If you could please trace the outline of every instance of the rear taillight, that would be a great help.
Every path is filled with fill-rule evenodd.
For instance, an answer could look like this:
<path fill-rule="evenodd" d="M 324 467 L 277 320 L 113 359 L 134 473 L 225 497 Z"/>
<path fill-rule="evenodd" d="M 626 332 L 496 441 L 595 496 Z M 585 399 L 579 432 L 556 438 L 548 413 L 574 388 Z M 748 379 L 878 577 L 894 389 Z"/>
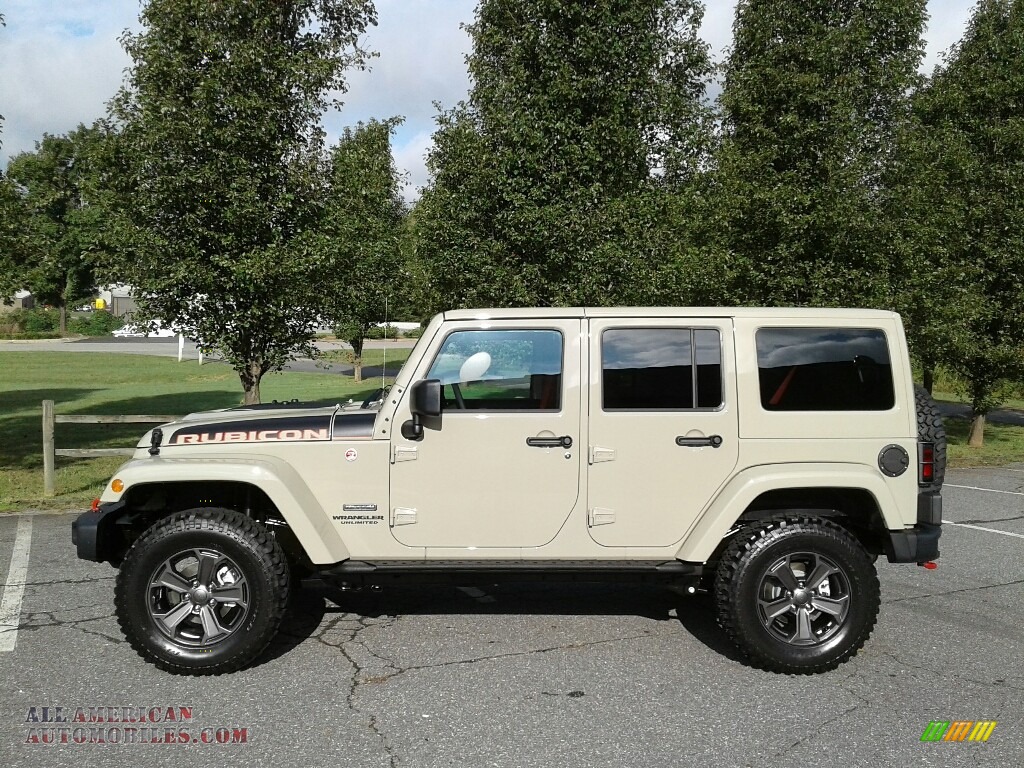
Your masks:
<path fill-rule="evenodd" d="M 919 461 L 919 483 L 922 485 L 931 485 L 935 480 L 935 451 L 933 443 L 918 443 Z"/>

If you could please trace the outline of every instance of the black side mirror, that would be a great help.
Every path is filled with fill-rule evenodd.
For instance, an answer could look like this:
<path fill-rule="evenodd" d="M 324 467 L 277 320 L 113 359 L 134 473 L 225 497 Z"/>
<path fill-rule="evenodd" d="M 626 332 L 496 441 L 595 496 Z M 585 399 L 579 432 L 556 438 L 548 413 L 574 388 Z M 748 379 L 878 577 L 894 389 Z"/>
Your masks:
<path fill-rule="evenodd" d="M 417 381 L 411 388 L 410 397 L 411 412 L 414 416 L 427 417 L 440 417 L 442 412 L 442 390 L 441 381 L 434 379 Z"/>
<path fill-rule="evenodd" d="M 434 379 L 417 381 L 410 389 L 410 408 L 413 418 L 403 423 L 401 427 L 401 434 L 406 440 L 418 441 L 423 439 L 423 419 L 429 419 L 436 422 L 435 428 L 439 429 L 442 410 L 441 381 Z"/>

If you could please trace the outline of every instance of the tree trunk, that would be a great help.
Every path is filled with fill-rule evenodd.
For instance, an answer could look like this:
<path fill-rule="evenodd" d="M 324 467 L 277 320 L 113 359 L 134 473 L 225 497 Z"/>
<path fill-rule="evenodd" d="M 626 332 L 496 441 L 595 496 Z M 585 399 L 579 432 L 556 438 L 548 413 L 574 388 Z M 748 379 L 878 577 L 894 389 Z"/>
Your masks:
<path fill-rule="evenodd" d="M 979 448 L 983 447 L 984 439 L 984 430 L 986 419 L 986 414 L 982 412 L 974 411 L 972 415 L 972 420 L 970 426 L 968 443 L 969 447 L 975 448 Z"/>
<path fill-rule="evenodd" d="M 260 382 L 263 374 L 261 365 L 257 362 L 249 362 L 246 369 L 239 373 L 240 379 L 244 392 L 244 405 L 251 405 L 260 404 L 261 400 L 260 389 Z"/>
<path fill-rule="evenodd" d="M 926 364 L 923 369 L 923 385 L 929 395 L 933 395 L 934 375 L 934 368 Z"/>
<path fill-rule="evenodd" d="M 362 372 L 363 367 L 362 358 L 362 354 L 365 340 L 363 336 L 348 340 L 352 348 L 354 371 L 354 382 L 359 383 L 363 381 Z"/>
<path fill-rule="evenodd" d="M 59 306 L 59 332 L 61 337 L 67 336 L 67 307 L 65 302 Z"/>

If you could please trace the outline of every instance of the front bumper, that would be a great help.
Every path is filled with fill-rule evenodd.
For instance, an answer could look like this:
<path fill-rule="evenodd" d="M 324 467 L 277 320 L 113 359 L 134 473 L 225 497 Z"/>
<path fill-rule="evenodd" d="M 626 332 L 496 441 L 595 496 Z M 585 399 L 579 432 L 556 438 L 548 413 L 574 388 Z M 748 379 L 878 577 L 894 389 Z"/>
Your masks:
<path fill-rule="evenodd" d="M 115 549 L 113 545 L 117 532 L 113 529 L 117 521 L 124 513 L 125 501 L 117 502 L 101 504 L 99 510 L 95 512 L 90 511 L 82 514 L 72 523 L 72 542 L 77 548 L 77 555 L 81 559 L 103 562 L 113 559 Z"/>
<path fill-rule="evenodd" d="M 884 546 L 885 553 L 889 561 L 895 563 L 925 563 L 936 559 L 940 556 L 938 544 L 941 533 L 941 525 L 926 523 L 920 523 L 913 528 L 899 531 L 889 531 Z"/>

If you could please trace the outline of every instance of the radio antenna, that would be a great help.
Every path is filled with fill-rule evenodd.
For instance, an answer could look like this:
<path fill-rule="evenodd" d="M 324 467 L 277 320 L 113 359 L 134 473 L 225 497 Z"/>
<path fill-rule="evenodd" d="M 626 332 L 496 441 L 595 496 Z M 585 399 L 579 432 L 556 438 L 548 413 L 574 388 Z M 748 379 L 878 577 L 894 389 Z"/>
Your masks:
<path fill-rule="evenodd" d="M 388 297 L 386 294 L 385 299 L 385 321 L 383 338 L 384 337 L 383 353 L 382 372 L 382 378 L 381 389 L 385 389 L 386 365 L 386 356 L 387 344 L 386 346 L 388 323 L 389 320 L 388 315 Z"/>

